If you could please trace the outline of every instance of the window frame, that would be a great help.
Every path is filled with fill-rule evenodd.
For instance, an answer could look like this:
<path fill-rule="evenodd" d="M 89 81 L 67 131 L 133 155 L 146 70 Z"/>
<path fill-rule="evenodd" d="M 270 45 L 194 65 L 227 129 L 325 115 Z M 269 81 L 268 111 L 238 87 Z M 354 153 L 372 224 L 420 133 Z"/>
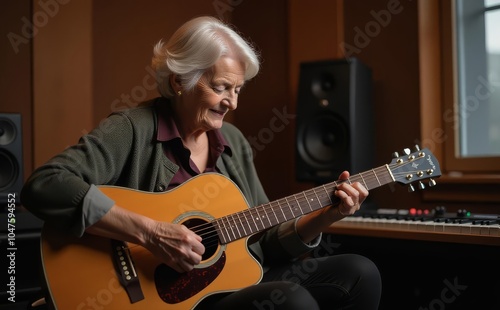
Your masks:
<path fill-rule="evenodd" d="M 478 100 L 487 89 L 478 78 L 487 76 L 486 63 L 486 58 L 482 59 L 474 56 L 482 54 L 486 56 L 484 20 L 484 13 L 476 19 L 466 18 L 462 23 L 458 23 L 454 12 L 458 12 L 466 17 L 474 16 L 482 7 L 482 1 L 466 1 L 466 7 L 457 7 L 457 0 L 443 1 L 443 13 L 451 16 L 443 18 L 447 25 L 443 24 L 443 37 L 449 40 L 443 40 L 443 58 L 445 62 L 451 61 L 452 63 L 446 66 L 445 77 L 453 76 L 453 79 L 443 79 L 455 83 L 446 88 L 444 100 L 445 108 L 442 114 L 446 124 L 446 133 L 454 138 L 446 144 L 445 155 L 446 170 L 459 172 L 476 173 L 483 173 L 500 172 L 500 157 L 460 157 L 460 144 L 456 141 L 460 140 L 460 127 L 456 122 L 459 114 L 459 109 L 465 109 L 464 113 L 472 117 L 477 113 L 485 113 L 480 111 L 476 111 L 473 102 L 469 108 L 467 103 L 465 108 L 459 105 L 459 90 L 462 97 L 473 92 Z M 465 83 L 467 90 L 460 90 L 459 86 L 461 82 L 458 77 L 459 70 L 461 75 L 471 75 Z M 462 36 L 470 42 L 472 38 L 477 41 L 472 44 L 464 44 L 453 25 L 461 28 Z M 462 56 L 458 55 L 456 48 L 460 48 L 463 52 Z M 462 65 L 466 64 L 468 68 L 458 67 L 458 61 Z M 446 55 L 454 55 L 447 59 Z M 452 115 L 450 120 L 450 110 Z M 471 110 L 469 114 L 467 110 Z"/>
<path fill-rule="evenodd" d="M 456 41 L 456 34 L 454 30 L 455 18 L 453 13 L 455 9 L 455 0 L 436 1 L 432 0 L 421 0 L 419 4 L 419 56 L 420 78 L 421 124 L 421 137 L 423 146 L 428 147 L 434 154 L 440 163 L 442 176 L 438 181 L 439 185 L 428 191 L 424 191 L 423 197 L 424 201 L 489 202 L 500 202 L 500 157 L 468 158 L 458 157 L 458 127 L 455 122 L 456 118 L 445 118 L 445 113 L 452 111 L 457 115 L 457 91 L 458 80 L 455 73 L 457 69 L 456 62 L 457 57 L 454 45 Z"/>

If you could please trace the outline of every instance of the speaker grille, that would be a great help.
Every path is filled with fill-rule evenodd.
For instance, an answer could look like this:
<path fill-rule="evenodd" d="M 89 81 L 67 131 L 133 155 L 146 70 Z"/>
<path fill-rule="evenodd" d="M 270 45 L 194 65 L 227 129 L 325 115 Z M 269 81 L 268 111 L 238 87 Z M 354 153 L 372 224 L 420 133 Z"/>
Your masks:
<path fill-rule="evenodd" d="M 0 191 L 4 192 L 9 190 L 15 183 L 18 177 L 19 171 L 19 166 L 17 163 L 15 158 L 13 158 L 11 154 L 4 152 L 0 150 Z"/>
<path fill-rule="evenodd" d="M 371 100 L 371 70 L 354 57 L 350 59 L 331 60 L 301 63 L 297 107 L 296 155 L 296 176 L 299 181 L 310 181 L 318 183 L 323 183 L 336 180 L 342 171 L 348 170 L 352 173 L 357 173 L 370 168 L 373 156 L 374 134 Z"/>
<path fill-rule="evenodd" d="M 16 194 L 17 196 L 16 202 L 19 203 L 19 196 L 23 183 L 22 173 L 23 169 L 22 145 L 21 114 L 0 114 L 0 202 L 3 206 L 7 201 L 7 198 L 10 193 Z"/>
<path fill-rule="evenodd" d="M 14 124 L 11 120 L 3 118 L 0 118 L 0 146 L 5 145 L 7 145 L 13 142 L 17 135 L 17 131 Z"/>
<path fill-rule="evenodd" d="M 298 135 L 301 140 L 299 144 L 299 151 L 302 157 L 307 163 L 313 167 L 322 168 L 329 168 L 333 167 L 335 162 L 343 159 L 349 151 L 349 134 L 348 129 L 344 121 L 334 114 L 318 115 L 311 121 L 305 124 L 301 128 L 302 132 Z"/>

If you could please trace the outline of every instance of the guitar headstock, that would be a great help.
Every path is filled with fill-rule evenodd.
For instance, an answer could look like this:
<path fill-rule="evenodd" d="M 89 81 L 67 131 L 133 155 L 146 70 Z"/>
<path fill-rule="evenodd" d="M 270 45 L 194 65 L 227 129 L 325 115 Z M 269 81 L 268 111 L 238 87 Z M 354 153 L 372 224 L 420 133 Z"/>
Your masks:
<path fill-rule="evenodd" d="M 389 165 L 389 168 L 396 182 L 407 185 L 409 185 L 409 190 L 414 192 L 415 188 L 412 183 L 417 182 L 419 189 L 424 189 L 426 185 L 421 181 L 429 179 L 428 183 L 430 187 L 436 185 L 434 178 L 441 176 L 441 173 L 439 163 L 430 150 L 426 148 L 422 150 L 416 145 L 414 153 L 407 149 L 403 150 L 405 155 L 401 156 L 396 152 L 392 154 L 394 158 Z"/>

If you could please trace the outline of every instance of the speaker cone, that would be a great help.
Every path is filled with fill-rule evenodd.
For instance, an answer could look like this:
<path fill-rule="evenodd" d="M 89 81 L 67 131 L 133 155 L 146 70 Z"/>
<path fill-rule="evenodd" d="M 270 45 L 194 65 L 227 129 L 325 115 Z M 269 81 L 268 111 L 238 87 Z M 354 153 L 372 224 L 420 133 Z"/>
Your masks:
<path fill-rule="evenodd" d="M 0 150 L 0 192 L 10 188 L 16 181 L 19 171 L 19 167 L 15 159 L 12 155 L 6 152 Z"/>
<path fill-rule="evenodd" d="M 11 143 L 16 137 L 16 130 L 14 124 L 9 120 L 0 118 L 0 145 L 7 145 Z"/>
<path fill-rule="evenodd" d="M 332 95 L 330 94 L 334 91 L 335 85 L 335 79 L 333 75 L 329 73 L 325 72 L 323 72 L 315 77 L 311 82 L 311 89 L 313 94 L 317 97 L 321 99 L 322 99 Z"/>
<path fill-rule="evenodd" d="M 349 154 L 349 134 L 347 126 L 341 118 L 331 114 L 317 116 L 309 121 L 301 130 L 298 146 L 303 159 L 311 166 L 320 167 L 330 167 L 338 162 L 337 161 Z"/>

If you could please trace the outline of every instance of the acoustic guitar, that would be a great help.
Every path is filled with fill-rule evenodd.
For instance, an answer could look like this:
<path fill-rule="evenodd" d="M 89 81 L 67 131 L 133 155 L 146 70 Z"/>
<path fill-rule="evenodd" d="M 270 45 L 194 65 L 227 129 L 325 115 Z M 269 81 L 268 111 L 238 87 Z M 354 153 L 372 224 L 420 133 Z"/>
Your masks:
<path fill-rule="evenodd" d="M 422 181 L 428 179 L 430 186 L 435 184 L 433 178 L 441 175 L 438 161 L 428 149 L 417 150 L 412 153 L 407 148 L 405 156 L 396 156 L 390 163 L 352 176 L 348 179 L 325 184 L 281 199 L 250 208 L 238 187 L 229 179 L 222 175 L 214 173 L 202 174 L 171 190 L 163 193 L 153 193 L 110 186 L 100 186 L 100 190 L 122 207 L 157 220 L 183 224 L 201 236 L 206 250 L 201 263 L 190 272 L 178 273 L 164 264 L 143 247 L 87 234 L 80 238 L 64 235 L 47 225 L 43 226 L 41 242 L 42 265 L 50 303 L 56 309 L 67 310 L 106 309 L 192 309 L 205 298 L 213 294 L 235 291 L 260 282 L 263 272 L 259 263 L 249 252 L 247 244 L 250 237 L 269 228 L 307 213 L 332 205 L 332 193 L 341 182 L 360 182 L 369 190 L 394 182 L 411 186 L 416 182 L 425 188 Z"/>

